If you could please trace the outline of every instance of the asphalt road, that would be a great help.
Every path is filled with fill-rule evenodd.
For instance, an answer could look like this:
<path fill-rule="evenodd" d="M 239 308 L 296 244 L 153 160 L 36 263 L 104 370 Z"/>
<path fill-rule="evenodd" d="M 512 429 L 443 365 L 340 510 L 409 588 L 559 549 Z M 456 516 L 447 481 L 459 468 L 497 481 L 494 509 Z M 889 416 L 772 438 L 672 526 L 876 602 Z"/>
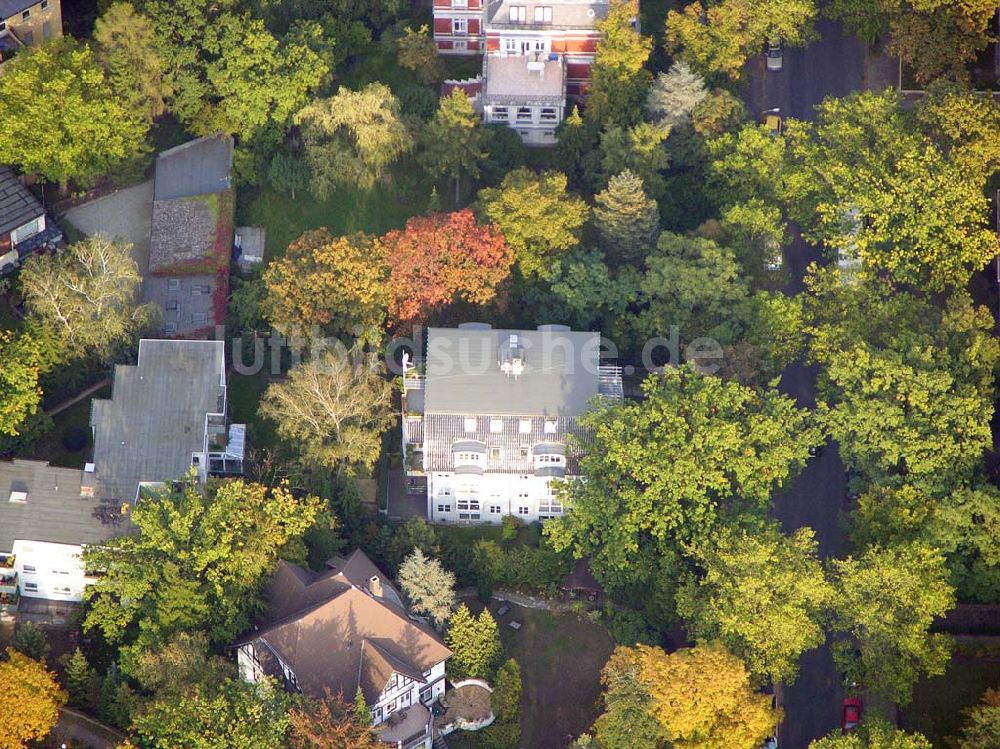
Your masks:
<path fill-rule="evenodd" d="M 751 73 L 752 78 L 764 77 L 753 88 L 756 100 L 753 104 L 761 111 L 778 108 L 783 118 L 791 117 L 802 120 L 814 120 L 814 107 L 828 96 L 843 96 L 864 86 L 866 52 L 864 43 L 856 37 L 844 37 L 840 23 L 824 19 L 815 24 L 819 38 L 804 48 L 785 47 L 782 70 L 776 71 L 765 71 L 761 54 Z"/>
<path fill-rule="evenodd" d="M 865 48 L 860 40 L 844 37 L 839 24 L 823 19 L 816 26 L 820 38 L 803 49 L 785 48 L 782 71 L 766 71 L 762 59 L 751 67 L 748 99 L 760 112 L 778 107 L 783 118 L 814 119 L 814 107 L 828 96 L 842 96 L 863 87 L 865 82 Z M 846 540 L 840 523 L 847 492 L 844 469 L 834 444 L 829 444 L 808 463 L 801 473 L 774 501 L 774 513 L 787 533 L 805 525 L 814 529 L 821 557 L 842 556 L 846 550 Z M 799 663 L 800 671 L 797 681 L 780 689 L 785 718 L 778 732 L 780 749 L 807 749 L 810 742 L 840 727 L 842 691 L 840 676 L 833 662 L 829 646 L 825 644 L 802 655 Z M 815 407 L 816 370 L 798 362 L 785 369 L 779 388 L 794 399 L 800 407 Z M 806 245 L 795 231 L 794 240 L 786 250 L 786 266 L 791 278 L 785 293 L 795 294 L 801 292 L 803 272 L 810 262 L 820 260 L 821 250 Z"/>

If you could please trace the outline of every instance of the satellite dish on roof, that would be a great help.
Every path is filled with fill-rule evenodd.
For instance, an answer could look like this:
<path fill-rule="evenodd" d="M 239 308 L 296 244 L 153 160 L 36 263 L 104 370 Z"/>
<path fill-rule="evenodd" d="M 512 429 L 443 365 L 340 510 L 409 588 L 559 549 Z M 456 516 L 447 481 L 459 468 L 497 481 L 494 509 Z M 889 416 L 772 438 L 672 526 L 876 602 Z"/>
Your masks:
<path fill-rule="evenodd" d="M 594 18 L 596 14 L 595 10 L 592 8 L 587 10 L 587 17 L 590 18 Z"/>

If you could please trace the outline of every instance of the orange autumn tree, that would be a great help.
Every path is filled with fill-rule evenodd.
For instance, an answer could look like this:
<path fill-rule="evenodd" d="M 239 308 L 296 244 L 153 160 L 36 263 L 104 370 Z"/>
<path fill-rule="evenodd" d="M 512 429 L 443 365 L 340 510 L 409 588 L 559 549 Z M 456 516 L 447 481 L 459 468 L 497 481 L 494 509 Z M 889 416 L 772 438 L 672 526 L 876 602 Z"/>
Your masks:
<path fill-rule="evenodd" d="M 323 700 L 306 700 L 291 710 L 291 729 L 289 739 L 289 749 L 378 749 L 385 746 L 375 735 L 369 727 L 359 722 L 351 708 L 342 700 L 328 693 Z"/>
<path fill-rule="evenodd" d="M 456 299 L 475 304 L 485 304 L 495 299 L 502 284 L 508 278 L 514 257 L 514 253 L 495 224 L 478 225 L 471 210 L 464 209 L 451 213 L 440 213 L 410 219 L 403 230 L 391 231 L 382 238 L 389 272 L 387 288 L 389 319 L 397 329 L 404 329 L 421 322 Z"/>
<path fill-rule="evenodd" d="M 2 688 L 3 720 L 0 720 L 0 749 L 20 749 L 30 742 L 46 738 L 58 720 L 58 708 L 66 703 L 67 695 L 59 686 L 53 673 L 47 669 L 44 663 L 32 659 L 13 649 L 7 649 L 7 660 L 0 660 L 0 684 Z"/>
<path fill-rule="evenodd" d="M 358 328 L 367 329 L 382 326 L 385 315 L 384 278 L 386 273 L 382 246 L 377 240 L 362 233 L 346 236 L 333 237 L 326 228 L 306 232 L 289 246 L 285 256 L 270 263 L 263 277 L 267 290 L 265 313 L 272 325 L 282 334 L 290 335 L 298 331 L 308 333 L 315 325 L 325 334 L 354 334 Z"/>

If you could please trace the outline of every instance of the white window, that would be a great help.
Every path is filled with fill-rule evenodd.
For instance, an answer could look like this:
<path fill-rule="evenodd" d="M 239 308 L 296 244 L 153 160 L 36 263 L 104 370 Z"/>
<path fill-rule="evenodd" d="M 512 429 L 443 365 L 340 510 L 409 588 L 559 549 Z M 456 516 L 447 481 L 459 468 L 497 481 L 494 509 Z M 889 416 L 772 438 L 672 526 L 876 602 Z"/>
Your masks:
<path fill-rule="evenodd" d="M 24 564 L 22 568 L 24 573 L 31 574 L 36 572 L 36 567 L 32 565 L 28 565 Z"/>
<path fill-rule="evenodd" d="M 508 111 L 507 107 L 495 106 L 492 111 L 492 117 L 493 121 L 498 122 L 504 122 L 508 121 Z"/>
<path fill-rule="evenodd" d="M 547 53 L 547 44 L 546 40 L 541 39 L 539 40 L 535 40 L 534 45 L 534 51 L 538 53 Z"/>
<path fill-rule="evenodd" d="M 453 50 L 458 51 L 466 51 L 468 48 L 468 42 L 465 40 L 455 40 L 453 43 Z"/>
<path fill-rule="evenodd" d="M 558 422 L 553 420 L 546 420 L 544 424 L 544 432 L 547 434 L 556 434 L 558 430 Z"/>
<path fill-rule="evenodd" d="M 516 118 L 517 122 L 526 122 L 530 123 L 532 120 L 532 109 L 529 107 L 518 107 L 516 114 Z"/>
<path fill-rule="evenodd" d="M 496 434 L 503 433 L 503 420 L 499 418 L 495 418 L 490 420 L 490 432 Z"/>
<path fill-rule="evenodd" d="M 43 228 L 42 218 L 40 217 L 18 228 L 12 232 L 12 243 L 15 245 L 41 232 Z"/>
<path fill-rule="evenodd" d="M 30 10 L 24 10 L 22 13 L 22 20 L 26 20 L 30 18 Z"/>
<path fill-rule="evenodd" d="M 437 506 L 438 512 L 443 513 L 451 513 L 451 504 L 438 504 Z"/>
<path fill-rule="evenodd" d="M 452 0 L 452 8 L 468 8 L 468 0 Z"/>
<path fill-rule="evenodd" d="M 449 496 L 451 495 L 451 491 L 450 487 L 446 486 L 442 487 L 439 491 L 440 496 Z"/>
<path fill-rule="evenodd" d="M 551 23 L 552 19 L 552 6 L 536 6 L 534 9 L 534 21 L 537 23 Z"/>
<path fill-rule="evenodd" d="M 467 32 L 467 19 L 463 18 L 452 18 L 452 28 L 453 34 L 460 35 L 465 35 Z"/>
<path fill-rule="evenodd" d="M 502 453 L 501 448 L 493 447 L 490 448 L 489 457 L 491 461 L 500 461 L 502 458 Z"/>
<path fill-rule="evenodd" d="M 500 506 L 498 505 L 490 505 L 489 510 L 491 514 L 501 514 L 502 510 Z"/>
<path fill-rule="evenodd" d="M 529 508 L 526 506 L 520 506 L 518 509 L 518 514 L 523 515 L 528 515 L 529 513 Z"/>
<path fill-rule="evenodd" d="M 530 497 L 530 493 L 526 491 L 520 491 L 522 492 L 518 492 L 518 498 L 521 499 L 527 499 Z"/>
<path fill-rule="evenodd" d="M 67 596 L 71 594 L 71 588 L 63 586 L 58 586 L 53 588 L 53 593 L 60 595 L 67 595 Z"/>
<path fill-rule="evenodd" d="M 553 122 L 557 120 L 557 113 L 555 108 L 549 108 L 541 108 L 540 113 L 540 120 L 544 122 L 549 121 Z"/>
<path fill-rule="evenodd" d="M 527 21 L 527 10 L 526 6 L 510 6 L 510 19 L 511 23 L 522 23 Z"/>
<path fill-rule="evenodd" d="M 477 428 L 477 419 L 473 417 L 468 417 L 464 419 L 464 428 L 466 432 L 475 432 Z"/>
<path fill-rule="evenodd" d="M 25 591 L 37 592 L 38 588 L 38 583 L 34 582 L 25 582 L 23 583 Z"/>
<path fill-rule="evenodd" d="M 518 40 L 514 38 L 503 38 L 502 51 L 506 54 L 517 54 L 519 46 L 518 44 Z"/>
<path fill-rule="evenodd" d="M 530 434 L 532 429 L 532 421 L 529 419 L 520 419 L 519 422 L 519 434 Z"/>
<path fill-rule="evenodd" d="M 49 0 L 43 0 L 40 4 L 41 11 L 42 10 L 47 10 L 49 6 Z"/>
<path fill-rule="evenodd" d="M 168 291 L 178 291 L 180 288 L 180 279 L 168 279 Z"/>

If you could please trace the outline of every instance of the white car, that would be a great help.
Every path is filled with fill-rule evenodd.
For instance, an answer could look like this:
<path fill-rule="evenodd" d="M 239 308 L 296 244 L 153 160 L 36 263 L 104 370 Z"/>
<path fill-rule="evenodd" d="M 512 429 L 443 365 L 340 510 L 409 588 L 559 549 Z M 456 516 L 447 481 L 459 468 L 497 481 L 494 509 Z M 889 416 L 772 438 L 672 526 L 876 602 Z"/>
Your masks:
<path fill-rule="evenodd" d="M 766 52 L 766 65 L 768 70 L 777 71 L 782 69 L 783 57 L 783 53 L 780 39 L 776 38 L 772 38 L 768 40 Z"/>

